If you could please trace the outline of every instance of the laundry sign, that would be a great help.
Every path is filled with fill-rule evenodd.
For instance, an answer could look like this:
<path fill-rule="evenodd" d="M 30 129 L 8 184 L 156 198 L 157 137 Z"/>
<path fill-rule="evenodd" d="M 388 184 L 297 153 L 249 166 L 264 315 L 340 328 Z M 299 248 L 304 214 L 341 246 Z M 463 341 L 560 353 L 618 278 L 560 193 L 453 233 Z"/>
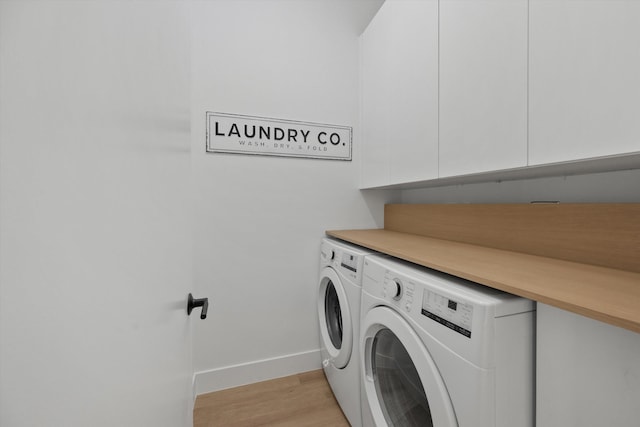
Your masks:
<path fill-rule="evenodd" d="M 206 152 L 212 152 L 245 154 L 342 160 L 350 161 L 352 157 L 352 127 L 281 119 L 212 112 L 206 112 Z"/>

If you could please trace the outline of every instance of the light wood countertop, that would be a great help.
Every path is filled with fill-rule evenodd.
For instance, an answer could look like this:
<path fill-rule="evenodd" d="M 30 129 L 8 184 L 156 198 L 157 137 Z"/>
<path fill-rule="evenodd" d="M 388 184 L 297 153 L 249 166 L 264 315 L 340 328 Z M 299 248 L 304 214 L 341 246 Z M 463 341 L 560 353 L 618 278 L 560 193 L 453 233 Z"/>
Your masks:
<path fill-rule="evenodd" d="M 335 230 L 325 232 L 330 236 L 485 285 L 640 333 L 640 273 L 492 248 L 383 229 L 365 230 Z"/>

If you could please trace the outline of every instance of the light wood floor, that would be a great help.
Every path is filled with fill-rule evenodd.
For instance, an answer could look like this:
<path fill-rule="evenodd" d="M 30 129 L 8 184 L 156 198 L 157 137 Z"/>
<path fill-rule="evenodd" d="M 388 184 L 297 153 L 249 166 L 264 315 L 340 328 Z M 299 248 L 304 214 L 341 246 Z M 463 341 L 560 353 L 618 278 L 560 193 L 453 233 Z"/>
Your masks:
<path fill-rule="evenodd" d="M 333 395 L 322 370 L 317 370 L 296 375 L 197 396 L 194 411 L 194 427 L 275 426 L 306 427 L 350 427 Z"/>

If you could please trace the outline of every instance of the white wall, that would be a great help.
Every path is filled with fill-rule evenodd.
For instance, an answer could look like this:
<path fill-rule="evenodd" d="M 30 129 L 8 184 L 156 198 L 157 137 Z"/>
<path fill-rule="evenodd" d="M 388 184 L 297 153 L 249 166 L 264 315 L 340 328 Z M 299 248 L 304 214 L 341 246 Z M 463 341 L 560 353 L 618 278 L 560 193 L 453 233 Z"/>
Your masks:
<path fill-rule="evenodd" d="M 358 191 L 360 149 L 358 108 L 358 35 L 380 5 L 380 1 L 272 0 L 196 2 L 192 11 L 192 160 L 196 190 L 196 213 L 195 272 L 197 295 L 210 297 L 211 305 L 208 319 L 195 324 L 194 347 L 197 389 L 200 393 L 320 367 L 319 344 L 316 305 L 316 287 L 320 239 L 327 229 L 381 227 L 383 206 L 391 193 Z M 352 162 L 205 153 L 205 111 L 222 112 L 354 126 L 353 157 Z"/>

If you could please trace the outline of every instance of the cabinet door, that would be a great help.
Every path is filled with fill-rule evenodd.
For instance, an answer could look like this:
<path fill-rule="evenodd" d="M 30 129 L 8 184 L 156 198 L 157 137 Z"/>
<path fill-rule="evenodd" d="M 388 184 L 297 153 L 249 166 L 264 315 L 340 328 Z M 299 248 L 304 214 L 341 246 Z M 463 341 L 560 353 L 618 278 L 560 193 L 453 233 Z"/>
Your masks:
<path fill-rule="evenodd" d="M 380 186 L 388 184 L 389 170 L 388 132 L 390 129 L 387 122 L 391 108 L 389 100 L 391 94 L 392 64 L 389 59 L 391 50 L 390 35 L 392 24 L 392 17 L 390 3 L 385 2 L 361 36 L 360 42 L 361 58 L 361 88 L 362 134 L 361 188 Z"/>
<path fill-rule="evenodd" d="M 440 176 L 443 177 L 525 166 L 527 162 L 527 0 L 440 0 Z"/>
<path fill-rule="evenodd" d="M 394 27 L 391 36 L 391 44 L 390 61 L 393 66 L 392 90 L 390 95 L 391 111 L 387 123 L 391 128 L 389 132 L 389 183 L 394 184 L 437 178 L 438 173 L 438 0 L 397 0 L 391 2 Z"/>
<path fill-rule="evenodd" d="M 437 56 L 438 42 L 438 0 L 387 0 L 364 32 L 361 39 L 363 152 L 361 187 L 368 187 L 402 183 L 437 178 L 438 110 Z"/>
<path fill-rule="evenodd" d="M 640 418 L 640 344 L 640 334 L 610 325 L 544 304 L 537 303 L 536 386 L 536 418 L 538 426 L 622 427 L 637 426 Z"/>
<path fill-rule="evenodd" d="M 636 0 L 530 0 L 530 136 L 529 159 L 531 165 L 640 151 L 640 1 Z"/>

